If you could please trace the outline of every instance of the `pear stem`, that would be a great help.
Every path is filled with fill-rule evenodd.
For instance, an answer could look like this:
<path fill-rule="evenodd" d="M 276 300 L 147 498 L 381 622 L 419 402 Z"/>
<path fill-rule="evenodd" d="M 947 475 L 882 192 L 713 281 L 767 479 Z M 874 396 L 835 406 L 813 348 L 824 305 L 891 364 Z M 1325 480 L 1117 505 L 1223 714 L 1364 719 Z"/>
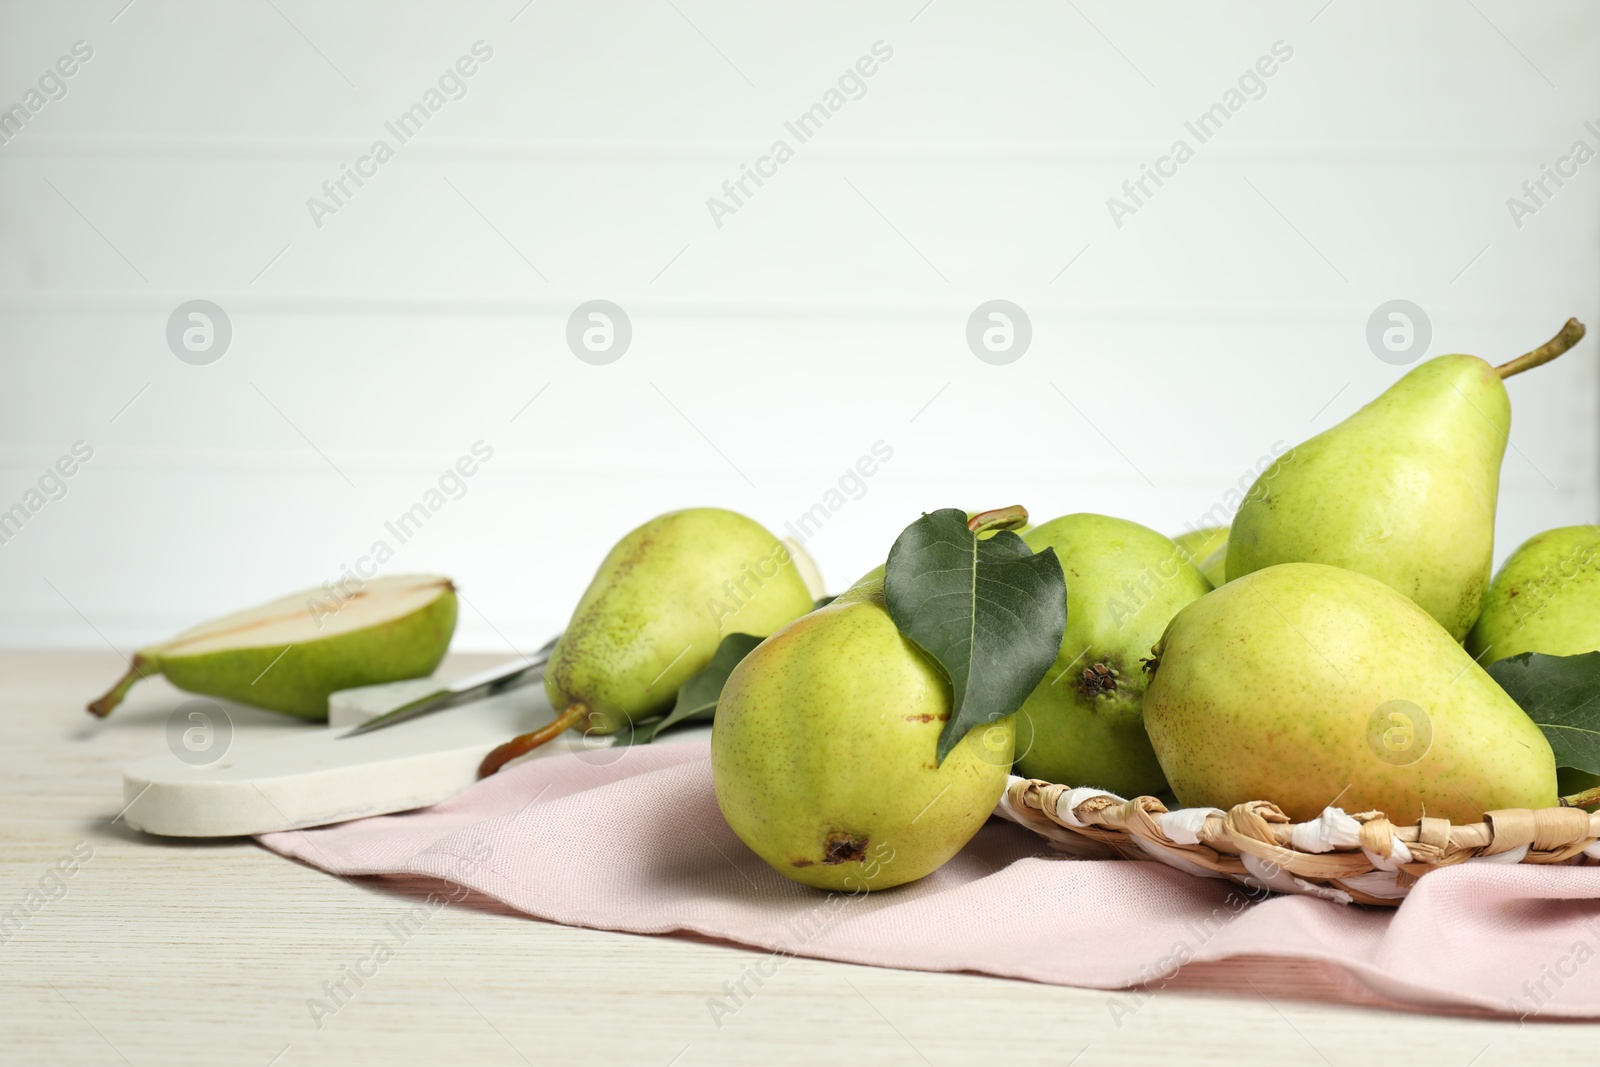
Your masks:
<path fill-rule="evenodd" d="M 1559 332 L 1548 342 L 1495 368 L 1500 378 L 1505 379 L 1527 370 L 1540 366 L 1555 359 L 1573 347 L 1585 336 L 1586 328 L 1575 318 L 1569 318 Z"/>
<path fill-rule="evenodd" d="M 495 773 L 507 763 L 549 742 L 573 726 L 589 712 L 588 706 L 581 702 L 574 702 L 557 718 L 542 728 L 519 736 L 493 749 L 480 764 L 478 775 L 483 778 Z"/>
<path fill-rule="evenodd" d="M 974 514 L 968 521 L 969 530 L 976 534 L 1001 530 L 1013 530 L 1026 526 L 1029 520 L 1028 513 L 1023 505 L 1013 505 Z"/>
<path fill-rule="evenodd" d="M 130 688 L 139 681 L 147 677 L 143 669 L 148 663 L 142 656 L 135 654 L 127 671 L 110 690 L 100 697 L 88 704 L 86 710 L 97 717 L 104 718 L 117 706 L 121 703 Z"/>
<path fill-rule="evenodd" d="M 1587 790 L 1561 798 L 1561 806 L 1566 807 L 1588 808 L 1600 803 L 1600 785 Z"/>

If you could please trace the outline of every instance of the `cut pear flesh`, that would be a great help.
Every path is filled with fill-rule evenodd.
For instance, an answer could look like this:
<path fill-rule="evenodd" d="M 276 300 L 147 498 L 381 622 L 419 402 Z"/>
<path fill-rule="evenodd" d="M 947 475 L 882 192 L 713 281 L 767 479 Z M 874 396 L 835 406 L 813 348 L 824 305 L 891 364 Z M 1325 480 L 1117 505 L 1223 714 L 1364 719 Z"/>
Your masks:
<path fill-rule="evenodd" d="M 223 650 L 256 647 L 279 647 L 338 636 L 408 615 L 437 600 L 442 592 L 454 590 L 448 578 L 408 575 L 376 579 L 341 599 L 319 589 L 286 596 L 262 605 L 199 624 L 152 648 L 163 656 L 194 655 Z"/>
<path fill-rule="evenodd" d="M 201 624 L 137 652 L 127 673 L 111 691 L 88 706 L 92 714 L 107 715 L 137 680 L 163 674 L 176 686 L 190 692 L 222 697 L 315 720 L 326 717 L 328 693 L 344 689 L 431 674 L 447 649 L 456 622 L 457 600 L 451 580 L 437 576 L 394 576 L 372 580 L 353 590 L 310 589 Z"/>

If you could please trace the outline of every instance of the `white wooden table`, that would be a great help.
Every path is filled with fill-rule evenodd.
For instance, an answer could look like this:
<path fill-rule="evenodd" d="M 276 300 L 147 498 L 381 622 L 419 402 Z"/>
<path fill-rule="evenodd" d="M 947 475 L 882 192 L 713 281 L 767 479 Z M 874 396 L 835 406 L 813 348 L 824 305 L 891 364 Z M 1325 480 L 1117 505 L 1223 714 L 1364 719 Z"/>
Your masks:
<path fill-rule="evenodd" d="M 320 1029 L 307 1006 L 428 890 L 424 883 L 345 881 L 279 857 L 246 840 L 175 841 L 142 836 L 119 822 L 121 765 L 161 749 L 167 713 L 182 699 L 163 682 L 145 684 L 106 722 L 93 721 L 81 708 L 121 667 L 112 652 L 0 652 L 0 915 L 19 902 L 74 845 L 94 855 L 0 947 L 0 1064 L 122 1064 L 595 1063 L 690 1067 L 701 1064 L 1077 1064 L 1368 1064 L 1400 1061 L 1454 1066 L 1575 1062 L 1600 1039 L 1600 1026 L 1420 1015 L 1357 1006 L 1354 985 L 1320 967 L 1236 962 L 1189 968 L 1117 1026 L 1109 993 L 982 977 L 893 971 L 793 958 L 734 1015 L 716 1026 L 707 1005 L 757 954 L 706 940 L 623 935 L 547 925 L 478 898 L 437 912 Z M 305 727 L 279 716 L 238 709 L 236 743 Z M 461 674 L 493 660 L 463 655 L 446 666 Z"/>

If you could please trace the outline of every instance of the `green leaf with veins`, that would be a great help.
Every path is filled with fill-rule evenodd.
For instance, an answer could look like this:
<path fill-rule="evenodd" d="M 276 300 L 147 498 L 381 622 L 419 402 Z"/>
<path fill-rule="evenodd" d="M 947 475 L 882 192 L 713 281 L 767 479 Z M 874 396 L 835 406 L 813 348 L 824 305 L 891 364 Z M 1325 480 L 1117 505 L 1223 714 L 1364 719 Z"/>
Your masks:
<path fill-rule="evenodd" d="M 1555 754 L 1557 766 L 1600 774 L 1600 651 L 1562 657 L 1529 652 L 1497 661 L 1487 668 L 1488 673 L 1523 709 L 1543 731 Z"/>
<path fill-rule="evenodd" d="M 1016 712 L 1058 657 L 1067 616 L 1065 576 L 1052 548 L 1036 555 L 1017 534 L 1003 530 L 981 538 L 970 529 L 965 511 L 947 508 L 925 515 L 902 531 L 888 556 L 884 599 L 898 630 L 938 664 L 952 685 L 952 714 L 940 737 L 936 756 L 941 763 L 973 727 L 992 722 Z"/>

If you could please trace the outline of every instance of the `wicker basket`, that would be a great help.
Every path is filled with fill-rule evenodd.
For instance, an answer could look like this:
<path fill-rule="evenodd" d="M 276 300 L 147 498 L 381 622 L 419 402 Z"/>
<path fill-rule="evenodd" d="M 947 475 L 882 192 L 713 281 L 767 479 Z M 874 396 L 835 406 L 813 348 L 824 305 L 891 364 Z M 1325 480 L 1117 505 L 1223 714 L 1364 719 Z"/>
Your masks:
<path fill-rule="evenodd" d="M 1331 806 L 1315 821 L 1295 824 L 1270 801 L 1243 803 L 1226 812 L 1212 808 L 1169 809 L 1149 795 L 1127 800 L 1105 792 L 1012 777 L 996 812 L 1046 838 L 1053 846 L 1084 858 L 1155 859 L 1196 876 L 1228 879 L 1258 889 L 1313 895 L 1344 903 L 1397 907 L 1418 879 L 1432 869 L 1459 863 L 1516 863 L 1584 865 L 1600 863 L 1600 814 L 1573 807 L 1486 812 L 1484 822 L 1456 825 L 1439 818 L 1423 818 L 1414 825 L 1396 826 L 1381 812 L 1347 813 Z"/>

